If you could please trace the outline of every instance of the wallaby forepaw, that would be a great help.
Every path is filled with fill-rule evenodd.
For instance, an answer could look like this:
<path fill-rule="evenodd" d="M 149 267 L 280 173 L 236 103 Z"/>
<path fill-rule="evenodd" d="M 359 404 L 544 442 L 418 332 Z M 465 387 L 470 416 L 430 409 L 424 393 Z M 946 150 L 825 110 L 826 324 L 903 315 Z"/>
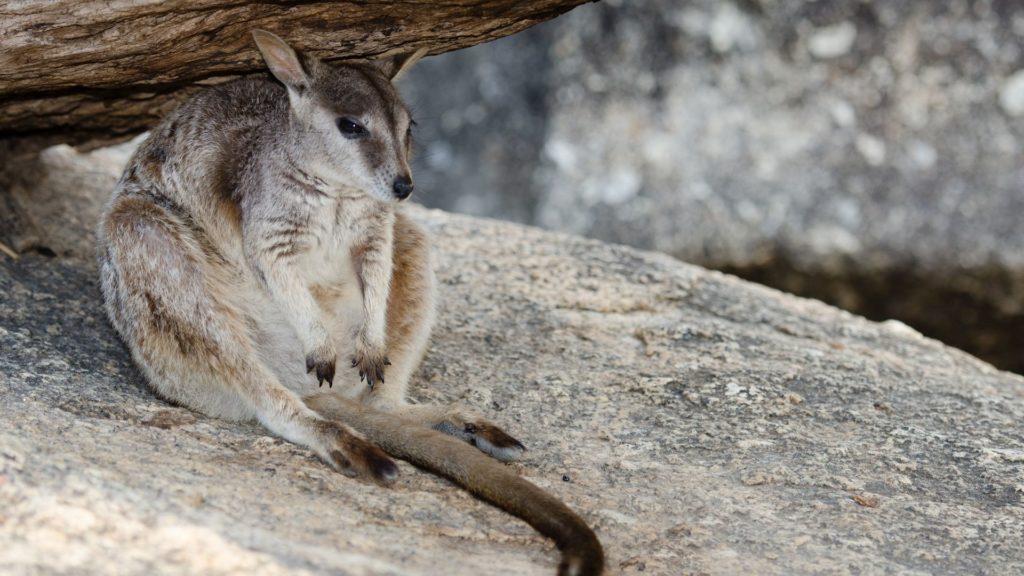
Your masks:
<path fill-rule="evenodd" d="M 361 381 L 365 380 L 371 389 L 375 384 L 384 382 L 384 374 L 386 366 L 390 366 L 391 362 L 383 353 L 363 351 L 359 351 L 352 360 L 352 368 L 358 368 Z"/>
<path fill-rule="evenodd" d="M 321 348 L 312 352 L 306 356 L 305 362 L 307 373 L 315 372 L 320 388 L 326 380 L 330 388 L 333 387 L 333 380 L 336 369 L 336 354 L 331 350 Z"/>
<path fill-rule="evenodd" d="M 329 387 L 333 387 L 333 380 L 336 368 L 334 359 L 324 361 L 315 359 L 311 356 L 306 359 L 307 374 L 315 371 L 319 386 L 321 387 L 325 381 L 328 383 Z"/>
<path fill-rule="evenodd" d="M 437 430 L 462 439 L 468 442 L 486 454 L 501 461 L 511 461 L 520 458 L 526 449 L 522 443 L 497 426 L 485 421 L 480 421 L 460 423 L 446 419 L 433 427 Z"/>

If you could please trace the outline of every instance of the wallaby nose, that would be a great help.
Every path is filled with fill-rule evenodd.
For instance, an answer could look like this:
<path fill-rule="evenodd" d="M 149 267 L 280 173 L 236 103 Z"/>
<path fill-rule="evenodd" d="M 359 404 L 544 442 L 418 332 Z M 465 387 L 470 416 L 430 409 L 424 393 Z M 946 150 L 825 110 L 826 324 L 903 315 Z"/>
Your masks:
<path fill-rule="evenodd" d="M 395 195 L 400 201 L 410 196 L 413 191 L 414 186 L 410 177 L 406 176 L 397 176 L 393 183 L 393 191 Z"/>

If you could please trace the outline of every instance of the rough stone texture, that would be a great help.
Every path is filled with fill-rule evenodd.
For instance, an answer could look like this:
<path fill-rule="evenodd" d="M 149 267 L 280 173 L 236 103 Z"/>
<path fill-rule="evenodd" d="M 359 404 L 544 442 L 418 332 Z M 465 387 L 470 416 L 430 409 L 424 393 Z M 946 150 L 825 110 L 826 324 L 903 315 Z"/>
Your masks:
<path fill-rule="evenodd" d="M 660 255 L 514 225 L 417 209 L 414 214 L 435 234 L 442 292 L 439 328 L 412 389 L 415 397 L 428 402 L 462 401 L 490 412 L 531 448 L 517 470 L 582 512 L 606 545 L 611 573 L 677 574 L 1020 573 L 1024 566 L 1024 380 L 928 339 L 897 322 L 873 323 L 814 301 L 800 299 Z M 0 567 L 12 574 L 553 574 L 556 555 L 550 545 L 525 525 L 406 465 L 394 489 L 381 488 L 335 475 L 309 452 L 268 436 L 258 426 L 218 422 L 166 404 L 148 391 L 103 316 L 92 262 L 30 254 L 14 261 L 0 254 Z"/>
<path fill-rule="evenodd" d="M 370 1 L 254 2 L 247 0 L 168 0 L 160 2 L 132 0 L 111 3 L 105 0 L 0 0 L 0 137 L 31 137 L 72 144 L 129 137 L 151 126 L 177 104 L 203 86 L 225 81 L 238 75 L 263 72 L 264 66 L 251 40 L 250 31 L 259 27 L 283 34 L 299 48 L 328 60 L 374 57 L 401 50 L 424 48 L 435 54 L 503 37 L 554 17 L 587 0 L 509 0 L 467 1 L 408 0 L 401 2 Z"/>
<path fill-rule="evenodd" d="M 418 174 L 428 205 L 480 215 L 495 216 L 667 252 L 690 262 L 729 270 L 880 318 L 896 317 L 1006 367 L 1024 372 L 1024 180 L 1024 4 L 1015 1 L 751 0 L 735 1 L 611 0 L 587 6 L 514 37 L 424 61 L 406 80 L 407 93 L 423 110 L 423 152 Z"/>
<path fill-rule="evenodd" d="M 20 153 L 18 162 L 0 163 L 0 242 L 4 242 L 17 252 L 36 250 L 49 254 L 90 258 L 93 252 L 93 234 L 105 201 L 113 190 L 128 160 L 142 136 L 124 144 L 99 149 L 85 153 L 66 145 L 49 147 L 40 153 Z"/>

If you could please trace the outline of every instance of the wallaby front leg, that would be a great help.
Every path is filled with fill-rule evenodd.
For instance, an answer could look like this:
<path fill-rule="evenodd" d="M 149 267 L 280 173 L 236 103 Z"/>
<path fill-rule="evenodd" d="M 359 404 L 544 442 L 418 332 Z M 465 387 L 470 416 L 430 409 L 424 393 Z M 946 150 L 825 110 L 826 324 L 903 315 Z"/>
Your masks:
<path fill-rule="evenodd" d="M 390 364 L 386 356 L 386 318 L 393 264 L 393 232 L 394 216 L 391 211 L 381 213 L 376 219 L 366 242 L 353 249 L 353 258 L 358 272 L 362 296 L 364 319 L 356 341 L 356 352 L 352 365 L 358 368 L 361 379 L 365 378 L 370 387 L 379 382 L 383 382 L 385 367 Z"/>
<path fill-rule="evenodd" d="M 307 372 L 314 372 L 321 387 L 325 381 L 332 387 L 335 370 L 337 353 L 329 332 L 320 319 L 322 313 L 307 286 L 302 283 L 301 277 L 292 265 L 291 259 L 296 255 L 296 247 L 279 248 L 280 244 L 257 250 L 254 259 L 254 266 L 261 281 L 270 294 L 272 300 L 284 313 L 300 338 L 305 356 L 305 364 Z"/>

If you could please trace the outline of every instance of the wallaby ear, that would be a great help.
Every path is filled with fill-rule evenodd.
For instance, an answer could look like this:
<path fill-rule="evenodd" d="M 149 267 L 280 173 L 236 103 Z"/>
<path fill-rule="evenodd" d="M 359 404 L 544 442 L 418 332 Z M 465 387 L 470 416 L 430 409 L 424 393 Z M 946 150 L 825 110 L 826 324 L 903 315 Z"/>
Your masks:
<path fill-rule="evenodd" d="M 411 52 L 405 52 L 392 57 L 376 61 L 376 64 L 381 71 L 393 81 L 397 79 L 406 72 L 428 52 L 428 48 L 421 48 Z"/>
<path fill-rule="evenodd" d="M 252 31 L 253 38 L 267 65 L 273 75 L 290 89 L 301 92 L 309 86 L 310 80 L 295 51 L 282 39 L 276 35 L 267 31 L 257 29 Z"/>

